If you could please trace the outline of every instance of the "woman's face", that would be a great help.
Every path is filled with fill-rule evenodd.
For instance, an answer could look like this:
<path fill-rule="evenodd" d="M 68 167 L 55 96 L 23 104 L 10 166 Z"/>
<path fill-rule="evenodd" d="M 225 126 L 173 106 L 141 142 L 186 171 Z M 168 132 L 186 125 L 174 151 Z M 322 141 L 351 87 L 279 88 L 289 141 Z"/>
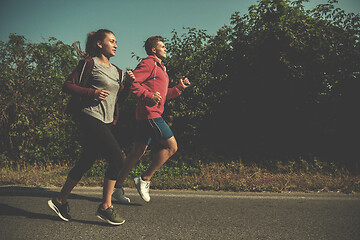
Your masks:
<path fill-rule="evenodd" d="M 104 55 L 109 58 L 115 56 L 116 51 L 117 47 L 116 43 L 117 43 L 115 36 L 111 33 L 105 33 L 106 36 L 103 41 L 98 41 L 98 46 L 100 49 L 100 53 L 102 53 Z"/>

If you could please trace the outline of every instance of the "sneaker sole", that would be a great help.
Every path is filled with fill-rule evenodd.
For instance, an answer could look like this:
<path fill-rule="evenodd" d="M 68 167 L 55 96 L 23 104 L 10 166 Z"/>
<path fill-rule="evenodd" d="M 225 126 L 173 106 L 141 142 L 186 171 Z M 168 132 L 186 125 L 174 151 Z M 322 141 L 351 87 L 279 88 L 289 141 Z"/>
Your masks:
<path fill-rule="evenodd" d="M 114 194 L 112 194 L 112 198 L 114 198 L 118 203 L 123 204 L 130 204 L 131 200 L 129 198 L 125 197 L 121 198 L 123 199 L 121 201 L 119 197 L 118 199 Z"/>
<path fill-rule="evenodd" d="M 131 201 L 129 200 L 131 199 L 127 200 L 120 200 L 117 198 L 113 196 L 113 197 L 115 200 L 117 202 L 121 204 L 130 204 Z"/>
<path fill-rule="evenodd" d="M 135 185 L 139 194 L 144 201 L 146 202 L 150 202 L 150 198 L 149 200 L 145 200 L 140 190 L 140 181 L 138 177 L 137 177 L 135 178 L 134 179 Z"/>
<path fill-rule="evenodd" d="M 62 216 L 58 208 L 53 204 L 52 200 L 49 200 L 48 203 L 49 207 L 64 221 L 68 222 L 70 220 L 66 218 L 63 216 Z"/>
<path fill-rule="evenodd" d="M 117 226 L 121 225 L 125 223 L 125 220 L 119 223 L 115 222 L 113 222 L 110 220 L 102 216 L 101 214 L 97 213 L 96 212 L 96 216 L 100 219 L 105 221 L 112 225 Z"/>

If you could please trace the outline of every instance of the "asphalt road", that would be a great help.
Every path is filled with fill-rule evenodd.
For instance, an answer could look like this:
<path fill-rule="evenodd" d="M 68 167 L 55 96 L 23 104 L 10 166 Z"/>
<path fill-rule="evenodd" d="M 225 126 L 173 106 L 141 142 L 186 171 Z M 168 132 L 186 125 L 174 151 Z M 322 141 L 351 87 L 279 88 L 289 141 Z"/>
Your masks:
<path fill-rule="evenodd" d="M 95 213 L 101 198 L 101 188 L 76 188 L 73 192 L 69 201 L 71 213 L 73 220 L 69 222 L 61 221 L 47 205 L 47 201 L 58 192 L 59 188 L 50 189 L 8 186 L 0 188 L 0 239 L 151 239 L 280 239 L 353 240 L 360 239 L 360 195 L 350 195 L 331 193 L 242 193 L 179 191 L 159 191 L 151 190 L 151 203 L 144 203 L 134 189 L 126 189 L 126 195 L 132 199 L 132 205 L 113 204 L 127 221 L 122 226 L 111 226 L 95 217 Z"/>

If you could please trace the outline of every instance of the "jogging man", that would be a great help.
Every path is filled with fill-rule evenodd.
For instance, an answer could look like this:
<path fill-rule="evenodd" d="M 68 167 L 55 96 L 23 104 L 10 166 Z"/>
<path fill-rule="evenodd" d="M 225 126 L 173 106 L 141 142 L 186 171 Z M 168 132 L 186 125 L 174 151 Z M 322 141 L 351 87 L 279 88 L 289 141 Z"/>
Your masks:
<path fill-rule="evenodd" d="M 142 60 L 133 72 L 135 80 L 131 88 L 132 93 L 138 98 L 136 113 L 136 128 L 131 151 L 127 158 L 124 166 L 120 173 L 114 190 L 113 197 L 123 203 L 130 202 L 130 200 L 124 196 L 124 192 L 121 186 L 131 170 L 146 151 L 149 145 L 152 140 L 160 142 L 162 148 L 154 153 L 152 158 L 152 162 L 146 172 L 138 176 L 134 180 L 135 184 L 140 195 L 144 201 L 149 202 L 150 198 L 149 191 L 151 178 L 156 171 L 177 151 L 177 142 L 170 128 L 161 116 L 164 110 L 165 101 L 171 99 L 178 97 L 190 84 L 189 80 L 184 77 L 180 78 L 179 84 L 171 88 L 168 88 L 169 82 L 169 78 L 165 67 L 162 62 L 166 57 L 167 50 L 164 43 L 164 39 L 160 36 L 154 36 L 147 39 L 145 43 L 145 47 L 148 57 Z"/>

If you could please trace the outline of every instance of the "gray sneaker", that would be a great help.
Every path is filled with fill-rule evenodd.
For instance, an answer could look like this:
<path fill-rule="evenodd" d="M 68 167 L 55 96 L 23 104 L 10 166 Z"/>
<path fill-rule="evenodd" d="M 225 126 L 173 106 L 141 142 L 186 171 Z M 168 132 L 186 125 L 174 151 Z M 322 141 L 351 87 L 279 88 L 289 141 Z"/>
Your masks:
<path fill-rule="evenodd" d="M 55 197 L 47 202 L 49 206 L 62 220 L 67 221 L 71 220 L 71 216 L 69 214 L 70 209 L 68 203 L 68 202 L 61 204 Z"/>
<path fill-rule="evenodd" d="M 149 202 L 150 200 L 150 196 L 149 194 L 150 184 L 152 182 L 148 181 L 144 181 L 141 177 L 141 175 L 140 175 L 134 178 L 134 180 L 135 184 L 137 188 L 138 192 L 143 200 L 146 202 Z"/>
<path fill-rule="evenodd" d="M 120 203 L 123 204 L 128 204 L 130 203 L 130 199 L 124 195 L 124 191 L 123 187 L 119 187 L 121 188 L 114 188 L 114 190 L 112 196 L 112 197 Z"/>
<path fill-rule="evenodd" d="M 124 219 L 118 215 L 117 214 L 113 207 L 114 206 L 111 206 L 105 210 L 102 208 L 101 204 L 100 204 L 96 213 L 96 215 L 98 218 L 108 222 L 109 224 L 114 225 L 122 225 L 125 221 L 125 219 Z"/>

